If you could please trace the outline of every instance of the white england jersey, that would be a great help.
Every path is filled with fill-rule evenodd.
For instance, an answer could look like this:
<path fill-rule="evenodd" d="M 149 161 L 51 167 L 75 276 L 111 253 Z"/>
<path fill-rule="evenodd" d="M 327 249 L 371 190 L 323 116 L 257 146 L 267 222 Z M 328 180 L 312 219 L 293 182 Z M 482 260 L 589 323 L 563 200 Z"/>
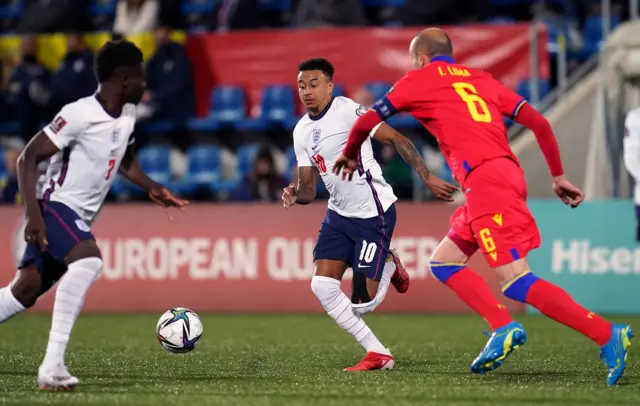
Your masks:
<path fill-rule="evenodd" d="M 335 175 L 332 171 L 333 164 L 340 155 L 347 141 L 349 132 L 358 117 L 367 110 L 347 97 L 335 97 L 321 114 L 313 118 L 306 114 L 298 123 L 293 131 L 294 146 L 298 167 L 316 166 L 330 195 L 327 207 L 345 217 L 354 218 L 371 218 L 384 213 L 397 199 L 390 185 L 384 180 L 381 169 L 374 157 L 370 138 L 363 143 L 358 160 L 358 169 L 351 182 L 342 179 L 340 175 Z M 372 136 L 379 126 L 370 131 Z"/>
<path fill-rule="evenodd" d="M 625 131 L 626 131 L 623 143 L 623 153 L 625 166 L 627 170 L 635 180 L 634 199 L 636 205 L 640 205 L 640 107 L 629 112 L 625 121 Z"/>
<path fill-rule="evenodd" d="M 51 158 L 45 175 L 41 178 L 42 186 L 38 192 L 38 197 L 43 200 L 49 200 L 63 203 L 78 213 L 81 218 L 90 224 L 94 221 L 102 206 L 109 190 L 117 174 L 119 166 L 128 146 L 135 141 L 129 138 L 134 129 L 136 115 L 134 104 L 126 104 L 118 117 L 111 115 L 94 95 L 64 106 L 49 125 L 42 130 L 60 150 Z"/>

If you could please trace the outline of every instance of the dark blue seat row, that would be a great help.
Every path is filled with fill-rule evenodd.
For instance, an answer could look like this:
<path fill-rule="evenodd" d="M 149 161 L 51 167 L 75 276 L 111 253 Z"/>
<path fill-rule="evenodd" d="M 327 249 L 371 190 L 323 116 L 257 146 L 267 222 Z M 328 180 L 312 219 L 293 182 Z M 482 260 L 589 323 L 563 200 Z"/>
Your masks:
<path fill-rule="evenodd" d="M 253 171 L 255 159 L 260 147 L 256 144 L 248 144 L 239 148 L 236 153 L 236 166 L 233 173 L 230 177 L 223 178 L 222 149 L 214 145 L 195 145 L 187 150 L 187 172 L 181 179 L 173 179 L 170 161 L 171 151 L 169 147 L 163 146 L 150 146 L 142 148 L 138 153 L 138 158 L 141 166 L 152 179 L 182 194 L 194 194 L 200 192 L 228 192 L 238 187 L 243 180 Z M 142 194 L 142 191 L 119 176 L 115 181 L 111 192 L 117 194 L 123 193 Z M 284 177 L 288 178 L 296 162 L 295 154 L 292 147 L 287 153 L 287 166 L 288 170 Z"/>

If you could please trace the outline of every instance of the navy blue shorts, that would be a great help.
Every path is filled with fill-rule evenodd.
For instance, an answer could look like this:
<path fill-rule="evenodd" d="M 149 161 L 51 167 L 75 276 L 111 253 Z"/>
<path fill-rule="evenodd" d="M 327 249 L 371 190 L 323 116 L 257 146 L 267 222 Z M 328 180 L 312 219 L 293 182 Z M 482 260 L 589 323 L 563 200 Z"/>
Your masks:
<path fill-rule="evenodd" d="M 67 270 L 65 259 L 73 247 L 81 241 L 95 239 L 88 226 L 74 210 L 61 203 L 52 201 L 39 202 L 45 225 L 48 244 L 47 250 L 43 252 L 38 244 L 27 244 L 23 257 L 18 268 L 21 269 L 35 263 L 43 278 L 47 277 L 54 282 Z"/>
<path fill-rule="evenodd" d="M 350 218 L 344 217 L 333 211 L 328 209 L 326 216 L 322 223 L 314 252 L 314 260 L 325 259 L 342 261 L 350 265 L 354 271 L 364 274 L 367 278 L 379 281 L 381 277 L 396 222 L 396 212 L 395 203 L 388 208 L 388 210 L 382 215 L 366 219 Z"/>

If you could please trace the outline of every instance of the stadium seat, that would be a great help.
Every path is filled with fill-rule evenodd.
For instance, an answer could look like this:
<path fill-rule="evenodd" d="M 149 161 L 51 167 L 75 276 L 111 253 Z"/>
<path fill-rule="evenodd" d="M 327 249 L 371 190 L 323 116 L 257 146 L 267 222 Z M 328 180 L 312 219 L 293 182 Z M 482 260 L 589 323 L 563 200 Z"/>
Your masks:
<path fill-rule="evenodd" d="M 289 181 L 293 180 L 292 179 L 293 168 L 297 165 L 297 159 L 295 153 L 295 151 L 293 145 L 292 145 L 287 148 L 286 153 L 287 164 L 286 165 L 286 171 L 284 174 L 285 179 Z"/>
<path fill-rule="evenodd" d="M 218 4 L 220 0 L 185 0 L 182 4 L 181 9 L 184 14 L 209 14 L 214 12 L 215 8 Z"/>
<path fill-rule="evenodd" d="M 388 92 L 392 85 L 388 82 L 370 82 L 364 85 L 371 94 L 372 94 L 374 99 L 377 100 L 381 98 Z"/>
<path fill-rule="evenodd" d="M 531 91 L 530 84 L 528 79 L 524 79 L 519 81 L 516 88 L 516 93 L 517 93 L 524 98 L 529 101 L 531 98 Z M 551 85 L 549 80 L 539 80 L 539 96 L 541 100 L 547 95 L 548 95 L 551 90 Z"/>
<path fill-rule="evenodd" d="M 187 158 L 188 162 L 187 173 L 178 188 L 184 193 L 191 194 L 201 191 L 214 191 L 224 189 L 224 185 L 220 184 L 222 163 L 221 160 L 221 152 L 219 147 L 212 145 L 197 145 L 187 149 Z"/>
<path fill-rule="evenodd" d="M 18 134 L 20 130 L 20 126 L 18 122 L 14 121 L 9 121 L 7 122 L 1 122 L 0 125 L 0 134 L 8 134 L 13 135 Z"/>
<path fill-rule="evenodd" d="M 216 131 L 229 126 L 236 122 L 246 118 L 247 106 L 244 89 L 238 86 L 222 86 L 214 88 L 211 95 L 210 110 L 208 116 L 201 118 L 191 119 L 188 124 L 189 129 L 197 131 Z"/>
<path fill-rule="evenodd" d="M 148 123 L 144 125 L 145 131 L 151 134 L 164 134 L 169 133 L 175 130 L 176 126 L 172 121 L 168 120 L 160 120 L 154 121 Z"/>
<path fill-rule="evenodd" d="M 235 125 L 236 129 L 243 130 L 263 131 L 275 127 L 288 127 L 290 122 L 297 119 L 295 103 L 292 90 L 289 86 L 283 85 L 272 85 L 265 88 L 262 93 L 260 114 L 258 118 L 238 121 Z"/>
<path fill-rule="evenodd" d="M 584 31 L 585 41 L 597 44 L 603 39 L 603 32 L 604 28 L 602 22 L 602 16 L 593 15 L 586 18 L 584 26 Z M 613 30 L 620 22 L 620 18 L 615 16 L 611 17 L 611 29 Z"/>
<path fill-rule="evenodd" d="M 241 180 L 252 172 L 254 167 L 255 162 L 255 158 L 260 148 L 260 146 L 256 144 L 247 144 L 249 145 L 244 145 L 238 148 L 236 156 L 237 156 L 237 176 L 239 180 Z"/>
<path fill-rule="evenodd" d="M 266 10 L 270 10 L 287 12 L 292 10 L 291 0 L 260 0 L 259 2 L 261 9 Z"/>
<path fill-rule="evenodd" d="M 89 5 L 89 13 L 94 16 L 114 16 L 116 10 L 117 4 L 117 0 L 93 0 Z"/>
<path fill-rule="evenodd" d="M 141 167 L 151 179 L 161 184 L 166 185 L 171 182 L 170 155 L 170 148 L 166 146 L 147 146 L 138 151 L 137 157 Z"/>
<path fill-rule="evenodd" d="M 341 84 L 334 84 L 332 95 L 336 97 L 341 96 L 345 96 L 346 94 L 344 86 Z"/>

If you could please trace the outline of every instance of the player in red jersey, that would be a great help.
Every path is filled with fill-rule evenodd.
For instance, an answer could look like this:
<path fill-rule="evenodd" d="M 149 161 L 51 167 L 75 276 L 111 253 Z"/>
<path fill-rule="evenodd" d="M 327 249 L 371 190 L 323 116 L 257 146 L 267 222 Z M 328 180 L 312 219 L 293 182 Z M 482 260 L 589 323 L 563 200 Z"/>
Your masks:
<path fill-rule="evenodd" d="M 343 178 L 353 176 L 358 153 L 371 128 L 400 111 L 408 112 L 420 121 L 438 141 L 445 157 L 465 194 L 466 202 L 451 218 L 451 229 L 434 252 L 430 265 L 434 276 L 453 290 L 469 306 L 487 320 L 493 332 L 485 348 L 472 364 L 471 369 L 474 373 L 483 373 L 499 367 L 510 352 L 525 343 L 526 333 L 521 324 L 514 321 L 508 311 L 494 296 L 484 280 L 468 268 L 467 260 L 479 247 L 490 267 L 496 271 L 502 283 L 505 296 L 533 306 L 547 316 L 587 336 L 601 347 L 601 359 L 609 368 L 608 385 L 616 384 L 625 369 L 627 350 L 633 333 L 630 326 L 610 323 L 576 303 L 566 291 L 532 274 L 526 259 L 528 252 L 540 246 L 540 235 L 534 219 L 526 204 L 527 190 L 523 172 L 509 145 L 502 116 L 507 116 L 533 131 L 550 169 L 553 180 L 553 190 L 565 204 L 576 207 L 584 200 L 584 194 L 565 178 L 557 144 L 549 122 L 523 99 L 484 72 L 454 63 L 451 40 L 442 30 L 431 28 L 421 32 L 411 43 L 410 53 L 414 70 L 398 81 L 391 90 L 354 124 L 342 155 L 333 166 L 334 173 L 343 172 Z"/>

